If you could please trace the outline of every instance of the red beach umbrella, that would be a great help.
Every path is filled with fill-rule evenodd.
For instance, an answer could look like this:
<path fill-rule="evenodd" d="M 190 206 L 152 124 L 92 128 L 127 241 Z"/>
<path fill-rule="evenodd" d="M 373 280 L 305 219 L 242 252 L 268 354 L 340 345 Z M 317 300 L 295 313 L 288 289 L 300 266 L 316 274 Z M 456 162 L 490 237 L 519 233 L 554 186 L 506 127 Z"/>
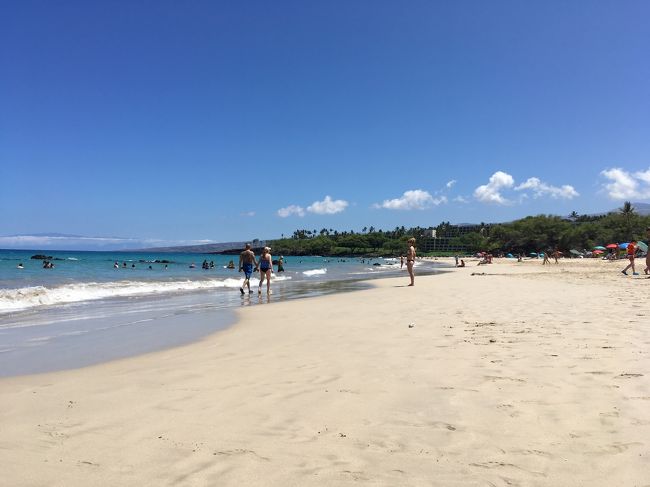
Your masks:
<path fill-rule="evenodd" d="M 611 243 L 613 244 L 608 244 L 606 247 L 606 248 L 611 249 L 616 249 L 618 248 L 618 244 Z"/>
<path fill-rule="evenodd" d="M 591 253 L 596 254 L 601 254 L 604 252 L 601 250 L 595 250 Z"/>

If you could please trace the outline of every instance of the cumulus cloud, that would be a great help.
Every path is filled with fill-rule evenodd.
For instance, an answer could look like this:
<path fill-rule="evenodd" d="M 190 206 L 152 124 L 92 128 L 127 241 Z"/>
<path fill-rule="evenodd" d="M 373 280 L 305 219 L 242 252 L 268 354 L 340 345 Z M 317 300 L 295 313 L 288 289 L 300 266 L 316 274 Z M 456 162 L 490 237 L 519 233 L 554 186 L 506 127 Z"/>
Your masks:
<path fill-rule="evenodd" d="M 601 175 L 611 182 L 604 184 L 604 188 L 610 198 L 615 200 L 636 199 L 645 199 L 650 198 L 650 167 L 649 170 L 632 173 L 620 168 L 614 168 L 601 171 Z"/>
<path fill-rule="evenodd" d="M 457 180 L 451 180 L 446 183 L 446 187 L 449 189 L 453 187 L 456 184 Z"/>
<path fill-rule="evenodd" d="M 561 198 L 564 199 L 571 199 L 580 195 L 571 185 L 563 185 L 560 187 L 553 186 L 543 182 L 539 179 L 535 177 L 531 177 L 525 182 L 514 188 L 516 191 L 531 190 L 535 198 L 547 195 L 555 199 Z"/>
<path fill-rule="evenodd" d="M 514 184 L 514 180 L 512 176 L 502 171 L 497 171 L 490 177 L 489 182 L 476 188 L 474 192 L 474 197 L 478 200 L 485 203 L 508 204 L 511 202 L 501 194 L 501 190 L 512 187 Z"/>
<path fill-rule="evenodd" d="M 448 202 L 446 195 L 434 198 L 431 194 L 422 190 L 418 189 L 406 191 L 400 198 L 385 200 L 380 204 L 372 205 L 376 208 L 382 208 L 394 210 L 422 210 L 430 207 L 434 205 L 436 206 Z"/>
<path fill-rule="evenodd" d="M 292 215 L 296 215 L 302 217 L 305 215 L 305 211 L 302 207 L 295 205 L 291 205 L 286 207 L 278 209 L 277 213 L 280 217 L 284 218 L 288 217 Z"/>
<path fill-rule="evenodd" d="M 334 214 L 342 212 L 346 209 L 349 204 L 346 200 L 332 200 L 331 196 L 326 196 L 323 201 L 317 201 L 313 203 L 307 207 L 307 211 L 317 214 Z"/>

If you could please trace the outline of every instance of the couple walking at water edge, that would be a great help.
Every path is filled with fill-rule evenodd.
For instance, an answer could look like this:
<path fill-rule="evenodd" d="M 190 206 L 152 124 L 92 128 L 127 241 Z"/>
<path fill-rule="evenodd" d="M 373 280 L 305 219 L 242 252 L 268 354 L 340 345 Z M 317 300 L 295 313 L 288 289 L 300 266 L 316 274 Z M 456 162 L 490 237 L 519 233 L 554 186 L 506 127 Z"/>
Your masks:
<path fill-rule="evenodd" d="M 262 287 L 265 277 L 267 282 L 267 294 L 271 294 L 270 286 L 272 270 L 272 258 L 269 247 L 264 247 L 258 264 L 254 253 L 251 249 L 251 245 L 247 243 L 243 252 L 241 252 L 239 259 L 239 272 L 244 272 L 244 281 L 240 290 L 241 294 L 244 295 L 244 287 L 247 287 L 250 295 L 251 293 L 250 281 L 253 271 L 260 271 L 260 281 L 258 291 L 260 295 L 262 291 Z"/>

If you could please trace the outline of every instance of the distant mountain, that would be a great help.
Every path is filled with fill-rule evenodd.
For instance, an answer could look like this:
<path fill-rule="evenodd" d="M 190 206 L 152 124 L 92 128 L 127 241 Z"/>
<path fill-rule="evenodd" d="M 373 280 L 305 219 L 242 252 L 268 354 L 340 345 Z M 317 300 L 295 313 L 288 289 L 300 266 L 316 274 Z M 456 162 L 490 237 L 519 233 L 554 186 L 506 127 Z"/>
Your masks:
<path fill-rule="evenodd" d="M 241 251 L 247 242 L 239 241 L 241 242 L 235 242 L 213 243 L 197 245 L 183 246 L 160 247 L 156 247 L 137 249 L 137 251 L 142 251 L 162 253 L 219 253 L 229 251 Z M 257 240 L 250 242 L 256 248 L 264 247 L 267 242 Z"/>
<path fill-rule="evenodd" d="M 640 215 L 645 216 L 650 215 L 650 204 L 648 203 L 631 203 L 634 208 L 636 213 Z M 615 211 L 619 211 L 618 209 Z"/>
<path fill-rule="evenodd" d="M 117 237 L 95 237 L 58 233 L 35 233 L 16 235 L 0 236 L 0 249 L 10 249 L 42 251 L 49 250 L 94 251 L 131 251 L 135 249 L 144 249 L 148 251 L 165 252 L 201 252 L 220 251 L 225 249 L 238 248 L 242 245 L 239 241 L 221 244 L 217 243 L 208 243 L 204 241 L 197 245 L 197 241 L 177 242 Z M 184 246 L 169 246 L 170 243 L 176 244 L 183 243 L 191 243 L 194 245 Z"/>
<path fill-rule="evenodd" d="M 137 239 L 133 239 L 117 237 L 90 237 L 86 236 L 57 233 L 35 233 L 16 235 L 0 236 L 0 248 L 9 249 L 40 250 L 118 250 L 136 246 L 140 246 L 149 244 Z"/>
<path fill-rule="evenodd" d="M 638 215 L 645 216 L 650 215 L 650 204 L 646 203 L 632 203 L 633 208 Z M 619 213 L 622 205 L 618 207 L 607 211 L 596 213 L 585 214 L 579 216 L 596 217 L 603 216 L 608 214 L 615 213 Z M 565 219 L 571 220 L 570 215 L 562 217 Z"/>

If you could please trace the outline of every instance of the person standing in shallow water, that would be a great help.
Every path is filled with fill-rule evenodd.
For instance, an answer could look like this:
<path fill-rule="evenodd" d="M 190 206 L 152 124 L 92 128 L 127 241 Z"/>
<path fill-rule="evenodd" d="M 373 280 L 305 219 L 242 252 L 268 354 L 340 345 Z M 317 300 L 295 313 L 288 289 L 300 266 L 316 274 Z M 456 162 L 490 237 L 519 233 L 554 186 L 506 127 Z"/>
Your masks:
<path fill-rule="evenodd" d="M 407 269 L 410 277 L 410 282 L 409 286 L 414 286 L 414 272 L 413 270 L 415 262 L 416 256 L 415 244 L 416 242 L 415 238 L 410 238 L 408 241 L 408 248 L 406 258 Z"/>
<path fill-rule="evenodd" d="M 258 265 L 256 260 L 255 255 L 251 249 L 251 245 L 247 243 L 243 252 L 241 252 L 239 259 L 239 272 L 243 271 L 245 276 L 244 281 L 240 290 L 241 294 L 244 295 L 244 287 L 248 287 L 249 294 L 253 293 L 252 292 L 250 286 L 250 278 L 253 272 L 254 265 L 256 269 Z"/>

